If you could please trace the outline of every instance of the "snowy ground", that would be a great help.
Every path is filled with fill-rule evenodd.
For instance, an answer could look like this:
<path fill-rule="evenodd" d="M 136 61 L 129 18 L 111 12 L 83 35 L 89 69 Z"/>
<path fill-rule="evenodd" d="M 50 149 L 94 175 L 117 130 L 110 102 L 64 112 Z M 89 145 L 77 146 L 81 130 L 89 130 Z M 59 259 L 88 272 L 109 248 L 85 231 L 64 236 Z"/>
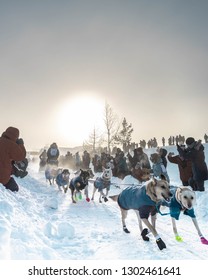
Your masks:
<path fill-rule="evenodd" d="M 17 193 L 13 193 L 0 186 L 0 259 L 5 260 L 98 260 L 208 260 L 208 246 L 201 244 L 199 238 L 190 218 L 182 214 L 178 223 L 179 234 L 182 236 L 184 241 L 180 243 L 175 240 L 172 231 L 170 217 L 158 215 L 157 226 L 159 232 L 162 238 L 166 243 L 167 249 L 160 251 L 156 245 L 153 237 L 150 233 L 150 242 L 144 242 L 140 236 L 135 213 L 131 210 L 127 219 L 127 224 L 131 233 L 127 234 L 122 231 L 119 208 L 116 203 L 110 200 L 106 203 L 99 204 L 97 193 L 94 201 L 86 202 L 84 198 L 76 204 L 71 203 L 70 192 L 66 194 L 58 190 L 57 186 L 50 186 L 45 180 L 44 173 L 38 171 L 38 164 L 30 163 L 29 168 L 29 175 L 23 179 L 16 179 L 20 186 L 20 191 Z M 206 182 L 206 191 L 202 193 L 197 193 L 197 205 L 195 209 L 199 224 L 204 235 L 208 240 L 208 182 Z M 171 179 L 171 183 L 176 186 L 180 185 L 177 166 L 168 162 L 168 172 Z M 128 176 L 123 182 L 115 177 L 114 180 L 120 185 L 137 181 Z M 206 145 L 206 160 L 208 160 L 208 146 Z M 170 147 L 168 151 L 175 151 L 175 147 Z M 90 193 L 92 193 L 92 183 L 90 186 Z M 147 151 L 149 155 L 154 149 Z"/>

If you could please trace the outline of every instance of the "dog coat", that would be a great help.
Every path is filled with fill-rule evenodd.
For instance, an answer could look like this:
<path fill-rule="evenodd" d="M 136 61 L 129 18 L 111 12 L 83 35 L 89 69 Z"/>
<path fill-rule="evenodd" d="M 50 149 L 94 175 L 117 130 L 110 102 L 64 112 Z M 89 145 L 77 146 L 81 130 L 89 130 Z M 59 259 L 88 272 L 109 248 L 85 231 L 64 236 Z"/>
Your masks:
<path fill-rule="evenodd" d="M 170 216 L 176 219 L 177 220 L 179 220 L 179 217 L 182 210 L 184 214 L 190 216 L 191 218 L 195 218 L 196 217 L 194 211 L 193 207 L 192 209 L 185 209 L 185 211 L 183 207 L 176 199 L 175 192 L 177 191 L 174 191 L 173 196 L 170 201 L 171 202 L 165 202 L 161 204 L 170 208 Z"/>
<path fill-rule="evenodd" d="M 69 182 L 69 178 L 65 179 L 63 178 L 62 174 L 58 174 L 58 176 L 56 178 L 56 182 L 58 186 L 64 186 L 68 184 Z"/>
<path fill-rule="evenodd" d="M 132 209 L 137 210 L 142 207 L 145 206 L 156 206 L 156 202 L 152 201 L 150 197 L 146 194 L 146 189 L 145 185 L 141 187 L 133 186 L 128 187 L 123 190 L 118 197 L 118 203 L 120 207 L 126 210 Z"/>
<path fill-rule="evenodd" d="M 83 183 L 82 178 L 79 176 L 74 178 L 70 181 L 70 188 L 72 189 L 83 190 L 87 185 L 87 183 Z M 81 184 L 79 185 L 81 186 L 77 187 L 77 183 Z"/>
<path fill-rule="evenodd" d="M 94 183 L 95 188 L 99 190 L 97 191 L 100 192 L 104 189 L 106 188 L 109 192 L 110 189 L 110 184 L 111 184 L 110 180 L 104 180 L 103 178 L 99 177 L 97 177 Z"/>

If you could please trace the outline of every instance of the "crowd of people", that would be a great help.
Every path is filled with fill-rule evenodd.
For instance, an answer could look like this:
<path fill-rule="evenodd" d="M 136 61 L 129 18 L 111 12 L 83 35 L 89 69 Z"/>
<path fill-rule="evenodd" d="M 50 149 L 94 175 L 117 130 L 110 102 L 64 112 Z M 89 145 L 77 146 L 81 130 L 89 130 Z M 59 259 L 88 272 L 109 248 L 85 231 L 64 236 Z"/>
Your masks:
<path fill-rule="evenodd" d="M 138 147 L 133 150 L 132 153 L 125 153 L 119 148 L 117 148 L 113 156 L 103 151 L 100 155 L 96 154 L 92 156 L 85 150 L 81 156 L 78 151 L 74 156 L 69 152 L 64 156 L 59 156 L 59 164 L 61 166 L 76 170 L 80 168 L 87 169 L 93 168 L 94 173 L 102 172 L 102 168 L 111 167 L 113 174 L 113 176 L 118 177 L 123 179 L 126 175 L 133 174 L 133 170 L 140 168 L 148 170 L 152 176 L 157 177 L 164 176 L 169 183 L 170 179 L 167 170 L 167 163 L 177 164 L 182 186 L 191 186 L 194 191 L 205 191 L 204 183 L 208 178 L 207 166 L 205 160 L 204 147 L 200 140 L 196 141 L 193 137 L 189 137 L 183 142 L 186 144 L 176 144 L 178 154 L 174 156 L 174 153 L 168 153 L 164 147 L 157 148 L 156 151 L 149 156 L 145 153 L 143 147 Z M 44 160 L 45 164 L 49 163 L 58 164 L 58 158 L 54 159 L 50 154 L 51 146 L 55 146 L 53 142 L 48 151 L 44 150 L 40 157 L 41 161 L 44 153 Z M 59 155 L 58 151 L 55 155 Z"/>
<path fill-rule="evenodd" d="M 208 178 L 208 173 L 207 166 L 205 161 L 204 146 L 200 140 L 196 141 L 193 137 L 188 137 L 187 139 L 179 143 L 178 138 L 176 143 L 178 154 L 168 153 L 165 147 L 157 148 L 155 153 L 151 153 L 150 158 L 144 151 L 143 147 L 138 147 L 133 150 L 132 153 L 126 153 L 119 148 L 116 148 L 115 154 L 111 155 L 105 152 L 98 154 L 90 155 L 90 153 L 85 150 L 81 156 L 77 151 L 74 156 L 68 151 L 65 155 L 61 155 L 58 146 L 55 142 L 51 144 L 49 148 L 43 150 L 39 156 L 40 162 L 39 161 L 40 171 L 44 170 L 48 165 L 57 167 L 60 166 L 74 170 L 82 169 L 90 169 L 92 165 L 94 173 L 101 172 L 103 167 L 107 168 L 111 167 L 114 176 L 118 177 L 123 179 L 126 175 L 132 174 L 132 171 L 139 168 L 149 170 L 152 175 L 156 177 L 164 176 L 169 183 L 170 181 L 167 170 L 167 166 L 168 162 L 178 165 L 178 169 L 183 186 L 191 186 L 194 191 L 205 191 L 204 183 Z M 27 170 L 28 161 L 26 157 L 26 151 L 23 139 L 19 137 L 19 130 L 14 127 L 8 127 L 2 134 L 0 138 L 0 183 L 7 189 L 18 192 L 19 188 L 14 178 L 14 176 L 24 178 L 27 174 Z"/>

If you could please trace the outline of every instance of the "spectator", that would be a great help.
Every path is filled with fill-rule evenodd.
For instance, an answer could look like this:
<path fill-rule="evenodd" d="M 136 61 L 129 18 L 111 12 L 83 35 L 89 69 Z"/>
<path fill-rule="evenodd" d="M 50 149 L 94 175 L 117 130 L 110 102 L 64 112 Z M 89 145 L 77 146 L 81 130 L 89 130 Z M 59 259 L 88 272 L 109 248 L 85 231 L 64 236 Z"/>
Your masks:
<path fill-rule="evenodd" d="M 89 152 L 88 152 L 85 150 L 82 157 L 82 164 L 84 169 L 89 169 L 90 162 L 91 160 Z"/>
<path fill-rule="evenodd" d="M 39 164 L 39 168 L 40 172 L 46 165 L 47 161 L 47 152 L 45 148 L 39 156 L 40 161 Z"/>
<path fill-rule="evenodd" d="M 157 153 L 153 153 L 152 155 L 151 153 L 150 159 L 153 164 L 152 165 L 152 171 L 154 176 L 156 177 L 163 178 L 160 176 L 165 176 L 165 177 L 168 182 L 170 181 L 169 178 L 167 171 L 162 162 L 162 160 L 159 154 Z"/>
<path fill-rule="evenodd" d="M 150 164 L 149 159 L 146 153 L 144 153 L 142 148 L 141 147 L 134 149 L 134 153 L 133 158 L 128 152 L 128 155 L 127 155 L 132 168 L 136 168 L 134 167 L 139 164 L 140 167 L 143 168 L 151 169 L 151 165 Z"/>
<path fill-rule="evenodd" d="M 129 173 L 127 165 L 125 155 L 124 157 L 124 153 L 125 152 L 121 151 L 118 156 L 117 162 L 115 167 L 116 171 L 116 175 L 114 175 L 122 179 Z"/>
<path fill-rule="evenodd" d="M 178 145 L 177 145 L 179 153 L 183 158 L 191 160 L 192 164 L 192 167 L 193 179 L 191 183 L 192 188 L 196 191 L 204 191 L 204 183 L 208 178 L 208 173 L 207 166 L 205 160 L 204 147 L 201 143 L 201 140 L 195 141 L 194 137 L 188 137 L 186 140 L 187 149 L 183 149 Z"/>
<path fill-rule="evenodd" d="M 81 160 L 78 150 L 75 154 L 75 165 L 78 170 L 81 166 Z"/>
<path fill-rule="evenodd" d="M 175 154 L 170 152 L 167 157 L 170 163 L 177 164 L 178 166 L 179 171 L 180 179 L 182 182 L 183 186 L 189 186 L 191 182 L 191 178 L 193 177 L 192 168 L 192 164 L 191 160 L 187 159 L 184 159 L 184 157 L 180 155 L 173 155 Z M 183 145 L 182 148 L 185 148 L 185 145 Z"/>
<path fill-rule="evenodd" d="M 47 151 L 47 163 L 51 165 L 55 165 L 58 166 L 58 163 L 59 153 L 60 155 L 58 147 L 56 143 L 52 143 Z"/>
<path fill-rule="evenodd" d="M 163 148 L 158 148 L 157 152 L 158 152 L 162 160 L 162 162 L 165 167 L 166 169 L 167 167 L 167 161 L 166 157 L 167 153 L 167 150 Z"/>
<path fill-rule="evenodd" d="M 19 163 L 22 161 L 26 161 L 25 156 L 26 158 L 26 151 L 24 146 L 24 142 L 22 138 L 19 138 L 19 131 L 17 128 L 13 127 L 8 127 L 3 133 L 1 137 L 0 138 L 0 183 L 2 183 L 5 187 L 5 188 L 10 190 L 14 192 L 19 190 L 19 188 L 16 182 L 13 177 L 10 176 L 13 174 L 19 177 L 24 177 L 24 175 L 27 175 L 27 171 L 19 170 L 19 174 L 16 173 L 17 169 L 18 167 L 19 169 Z"/>

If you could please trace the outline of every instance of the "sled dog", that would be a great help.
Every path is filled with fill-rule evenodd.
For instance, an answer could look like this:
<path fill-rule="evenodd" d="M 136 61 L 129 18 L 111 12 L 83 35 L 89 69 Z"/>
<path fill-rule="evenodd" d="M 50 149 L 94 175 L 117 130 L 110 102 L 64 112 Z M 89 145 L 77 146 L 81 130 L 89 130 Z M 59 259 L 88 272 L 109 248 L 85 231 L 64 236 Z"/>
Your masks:
<path fill-rule="evenodd" d="M 195 193 L 190 186 L 182 186 L 177 188 L 173 191 L 173 195 L 169 203 L 165 202 L 161 204 L 168 206 L 170 210 L 170 214 L 172 222 L 173 231 L 175 236 L 176 241 L 182 241 L 182 238 L 179 236 L 176 224 L 176 220 L 179 220 L 180 213 L 182 212 L 186 215 L 190 216 L 196 229 L 202 243 L 208 245 L 208 241 L 204 238 L 201 232 L 194 212 L 194 208 L 193 208 L 196 203 L 196 197 Z"/>
<path fill-rule="evenodd" d="M 147 236 L 148 230 L 152 233 L 156 240 L 156 242 L 160 250 L 161 250 L 167 247 L 160 237 L 156 229 L 156 216 L 157 210 L 156 206 L 160 201 L 165 200 L 169 201 L 172 195 L 170 191 L 168 182 L 164 179 L 157 180 L 153 178 L 147 182 L 142 186 L 130 186 L 122 190 L 122 192 L 117 196 L 110 197 L 115 201 L 116 199 L 121 211 L 121 218 L 124 232 L 130 233 L 126 225 L 125 221 L 127 217 L 128 210 L 132 209 L 136 212 L 142 237 L 144 241 L 149 241 L 149 237 Z M 142 221 L 146 225 L 147 229 L 142 227 Z M 151 214 L 151 224 L 148 218 Z"/>
<path fill-rule="evenodd" d="M 94 180 L 94 185 L 92 197 L 92 200 L 94 200 L 94 196 L 97 189 L 100 194 L 99 201 L 101 204 L 102 202 L 102 197 L 103 197 L 105 202 L 107 202 L 108 201 L 107 196 L 110 189 L 111 180 L 112 176 L 112 172 L 111 168 L 104 168 L 103 166 L 103 171 L 100 177 L 97 177 L 95 181 Z M 103 193 L 104 189 L 106 190 L 106 194 Z"/>
<path fill-rule="evenodd" d="M 71 194 L 72 202 L 75 203 L 76 203 L 77 196 L 79 195 L 80 199 L 81 197 L 81 192 L 83 189 L 86 197 L 87 202 L 89 202 L 90 201 L 88 193 L 88 181 L 90 177 L 90 175 L 89 171 L 84 170 L 80 169 L 80 174 L 71 179 L 69 186 L 70 191 L 71 189 Z"/>

